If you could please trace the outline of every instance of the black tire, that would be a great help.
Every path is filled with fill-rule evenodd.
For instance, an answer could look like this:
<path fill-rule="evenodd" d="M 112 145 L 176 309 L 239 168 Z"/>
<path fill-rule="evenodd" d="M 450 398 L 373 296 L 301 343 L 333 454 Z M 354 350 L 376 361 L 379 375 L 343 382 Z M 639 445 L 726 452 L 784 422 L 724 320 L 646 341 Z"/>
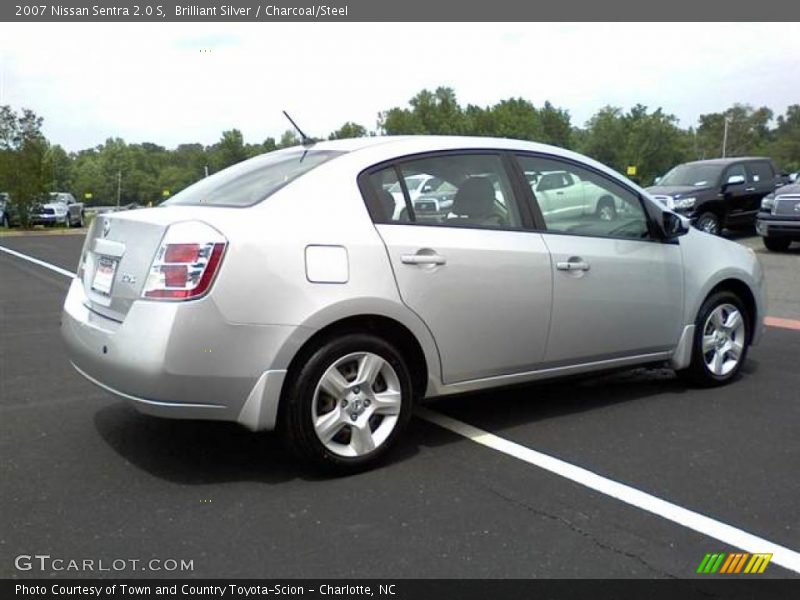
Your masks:
<path fill-rule="evenodd" d="M 609 221 L 615 220 L 617 215 L 613 199 L 608 197 L 604 197 L 599 200 L 596 208 L 595 215 L 598 220 Z"/>
<path fill-rule="evenodd" d="M 78 225 L 78 227 L 83 228 L 85 225 L 85 213 L 82 211 L 80 214 Z"/>
<path fill-rule="evenodd" d="M 695 223 L 695 227 L 700 230 L 715 235 L 721 235 L 722 229 L 719 217 L 715 213 L 707 212 L 698 217 Z"/>
<path fill-rule="evenodd" d="M 788 250 L 791 243 L 791 239 L 787 238 L 777 238 L 763 237 L 762 239 L 765 247 L 771 251 L 782 252 Z"/>
<path fill-rule="evenodd" d="M 65 218 L 64 224 L 65 228 L 69 229 L 70 227 L 71 229 L 72 225 L 71 219 L 69 214 L 67 214 Z"/>
<path fill-rule="evenodd" d="M 692 349 L 692 358 L 689 367 L 678 373 L 691 383 L 703 387 L 710 387 L 723 385 L 733 380 L 738 374 L 746 359 L 752 334 L 750 316 L 744 304 L 736 294 L 726 291 L 722 291 L 709 296 L 702 305 L 695 321 L 695 331 Z M 703 353 L 703 339 L 710 316 L 719 307 L 732 306 L 739 311 L 743 325 L 742 337 L 734 336 L 735 340 L 742 342 L 742 348 L 739 355 L 738 362 L 731 370 L 723 374 L 717 374 L 712 371 L 707 364 L 707 359 L 715 349 L 706 354 Z"/>
<path fill-rule="evenodd" d="M 7 229 L 11 227 L 10 222 L 8 215 L 4 213 L 2 219 L 2 227 Z"/>
<path fill-rule="evenodd" d="M 394 346 L 376 336 L 362 333 L 351 333 L 323 342 L 290 377 L 283 395 L 279 424 L 279 433 L 292 453 L 304 462 L 322 471 L 342 474 L 358 472 L 376 466 L 386 455 L 407 425 L 413 410 L 413 395 L 412 380 L 404 359 Z M 366 353 L 376 355 L 386 361 L 396 375 L 401 394 L 399 414 L 388 436 L 372 451 L 356 456 L 345 456 L 333 451 L 323 443 L 314 426 L 317 389 L 323 377 L 334 364 L 353 354 Z M 352 426 L 345 422 L 330 442 L 334 442 L 342 434 L 345 440 L 353 434 Z M 338 410 L 340 400 L 334 399 L 331 411 Z M 378 431 L 385 417 L 380 416 L 374 432 Z M 367 416 L 368 426 L 372 427 L 372 417 Z M 340 412 L 344 414 L 349 409 L 341 408 Z M 349 407 L 356 406 L 354 401 Z"/>

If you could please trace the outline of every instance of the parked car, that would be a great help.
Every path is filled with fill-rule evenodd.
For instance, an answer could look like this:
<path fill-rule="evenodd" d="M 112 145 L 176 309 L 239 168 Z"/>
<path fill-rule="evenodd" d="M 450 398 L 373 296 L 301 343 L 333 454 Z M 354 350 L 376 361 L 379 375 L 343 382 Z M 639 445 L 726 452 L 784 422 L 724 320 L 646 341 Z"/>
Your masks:
<path fill-rule="evenodd" d="M 83 203 L 77 202 L 71 193 L 61 192 L 53 192 L 49 194 L 47 202 L 42 202 L 35 205 L 32 215 L 32 223 L 49 225 L 56 224 L 62 224 L 67 227 L 75 226 L 80 227 L 84 226 L 85 215 Z"/>
<path fill-rule="evenodd" d="M 543 172 L 525 172 L 526 179 L 533 189 L 542 213 L 555 220 L 573 220 L 588 217 L 603 220 L 614 220 L 617 216 L 617 212 L 624 209 L 626 204 L 605 189 L 591 182 L 580 179 L 578 175 L 565 171 L 545 171 Z"/>
<path fill-rule="evenodd" d="M 760 235 L 766 248 L 772 251 L 784 251 L 788 249 L 792 241 L 800 241 L 800 183 L 793 183 L 782 187 L 766 196 L 762 201 L 756 224 L 756 231 Z"/>
<path fill-rule="evenodd" d="M 661 178 L 656 181 L 656 185 L 646 188 L 649 193 L 666 207 L 690 218 L 696 227 L 709 233 L 720 234 L 725 227 L 750 226 L 755 222 L 762 198 L 783 184 L 785 180 L 770 158 L 761 157 L 737 157 L 690 162 L 676 166 Z"/>
<path fill-rule="evenodd" d="M 352 471 L 373 465 L 397 442 L 418 399 L 639 365 L 666 364 L 701 385 L 722 385 L 737 377 L 750 345 L 759 341 L 765 311 L 762 269 L 751 249 L 691 228 L 687 219 L 665 209 L 629 180 L 595 161 L 561 148 L 507 139 L 413 136 L 330 141 L 259 155 L 197 182 L 156 208 L 101 215 L 91 225 L 62 314 L 62 332 L 72 364 L 86 378 L 144 412 L 165 417 L 235 421 L 253 430 L 277 430 L 297 455 L 333 470 Z M 568 219 L 558 218 L 556 198 L 546 212 L 524 173 L 568 173 L 622 203 L 613 220 L 596 211 Z M 396 216 L 392 186 L 423 172 L 457 188 L 449 215 L 434 223 L 417 218 L 408 185 L 401 186 L 407 216 Z"/>

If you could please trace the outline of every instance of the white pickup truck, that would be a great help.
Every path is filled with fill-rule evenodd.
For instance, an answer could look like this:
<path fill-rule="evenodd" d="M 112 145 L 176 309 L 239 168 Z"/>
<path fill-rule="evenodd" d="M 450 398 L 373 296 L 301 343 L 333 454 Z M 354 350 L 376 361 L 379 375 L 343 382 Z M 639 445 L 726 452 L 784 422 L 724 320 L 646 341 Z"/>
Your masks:
<path fill-rule="evenodd" d="M 589 181 L 582 180 L 576 174 L 564 171 L 552 171 L 548 172 L 525 172 L 526 177 L 533 190 L 544 217 L 554 221 L 575 219 L 588 215 L 592 215 L 601 220 L 615 220 L 617 212 L 621 208 L 619 199 L 613 196 L 606 190 Z"/>
<path fill-rule="evenodd" d="M 71 227 L 75 226 L 80 227 L 84 226 L 84 204 L 77 201 L 71 193 L 63 192 L 52 192 L 49 196 L 49 202 L 39 204 L 34 209 L 32 216 L 32 221 L 37 224 L 62 224 L 67 227 Z"/>

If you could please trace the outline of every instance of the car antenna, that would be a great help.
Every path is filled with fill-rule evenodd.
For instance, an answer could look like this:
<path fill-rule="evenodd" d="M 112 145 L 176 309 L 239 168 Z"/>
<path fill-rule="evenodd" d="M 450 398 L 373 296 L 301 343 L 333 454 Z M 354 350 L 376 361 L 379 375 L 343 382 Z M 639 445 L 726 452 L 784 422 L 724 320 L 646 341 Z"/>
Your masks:
<path fill-rule="evenodd" d="M 299 134 L 301 138 L 302 144 L 304 146 L 310 146 L 314 145 L 317 141 L 316 139 L 308 137 L 300 128 L 284 109 L 282 112 Z"/>

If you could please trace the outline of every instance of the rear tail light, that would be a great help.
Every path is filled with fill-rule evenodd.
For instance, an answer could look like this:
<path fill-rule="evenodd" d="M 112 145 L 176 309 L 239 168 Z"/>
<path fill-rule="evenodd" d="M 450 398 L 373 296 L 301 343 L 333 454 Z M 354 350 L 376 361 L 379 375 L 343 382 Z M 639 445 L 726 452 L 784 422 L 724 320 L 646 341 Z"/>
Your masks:
<path fill-rule="evenodd" d="M 222 261 L 228 241 L 217 231 L 204 223 L 196 222 L 184 222 L 170 226 L 165 235 L 152 263 L 143 292 L 143 297 L 153 299 L 185 300 L 197 298 L 205 294 L 210 288 L 216 276 Z"/>

